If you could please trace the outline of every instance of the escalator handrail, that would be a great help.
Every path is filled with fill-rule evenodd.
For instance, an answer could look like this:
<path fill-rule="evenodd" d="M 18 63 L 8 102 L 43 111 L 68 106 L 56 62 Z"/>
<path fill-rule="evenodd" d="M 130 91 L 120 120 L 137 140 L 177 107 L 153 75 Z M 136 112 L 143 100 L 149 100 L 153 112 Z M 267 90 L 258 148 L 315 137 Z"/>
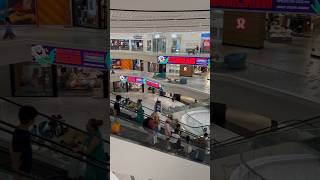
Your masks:
<path fill-rule="evenodd" d="M 109 171 L 109 169 L 104 167 L 102 167 L 91 162 L 83 159 L 80 157 L 75 156 L 64 152 L 60 150 L 53 148 L 48 145 L 44 143 L 40 143 L 32 138 L 31 138 L 31 142 L 32 142 L 39 145 L 40 146 L 45 147 L 51 150 L 59 153 L 74 159 L 76 159 L 83 162 L 99 168 L 104 170 Z M 5 132 L 9 134 L 13 134 L 15 132 L 6 129 L 0 126 L 0 131 L 1 131 Z M 37 137 L 32 134 L 33 133 L 27 132 L 29 133 L 31 137 L 35 137 Z"/>
<path fill-rule="evenodd" d="M 188 127 L 194 129 L 199 128 L 208 127 L 211 125 L 206 125 L 194 127 L 181 122 L 177 122 L 180 124 Z M 116 101 L 112 100 L 110 100 L 110 103 L 114 104 Z M 155 111 L 150 108 L 143 106 L 143 107 L 148 109 L 152 111 Z M 120 106 L 122 107 L 131 111 L 133 111 L 129 109 L 124 106 Z M 160 112 L 160 114 L 166 117 L 168 117 L 166 115 Z M 166 122 L 160 119 L 160 121 L 162 121 L 163 123 Z"/>
<path fill-rule="evenodd" d="M 183 130 L 180 130 L 187 134 L 194 137 L 198 138 L 201 137 L 197 135 L 187 131 Z M 134 111 L 124 106 L 120 106 L 123 108 L 129 111 L 133 112 Z M 160 123 L 164 124 L 166 122 L 160 119 Z M 151 116 L 145 113 L 143 114 L 147 117 L 149 117 Z M 110 100 L 110 103 L 112 103 L 116 101 Z"/>
<path fill-rule="evenodd" d="M 205 125 L 197 127 L 193 127 L 183 123 L 179 122 L 181 124 L 190 128 L 194 128 L 193 129 L 197 128 L 210 127 L 210 125 Z M 153 109 L 146 106 L 142 105 L 145 109 L 150 109 L 148 110 L 155 111 Z M 167 115 L 166 115 L 161 112 L 160 113 L 161 115 L 167 117 Z M 188 114 L 191 118 L 195 120 L 193 117 L 192 117 Z M 118 94 L 112 93 L 113 95 L 117 95 Z M 110 101 L 114 101 L 115 103 L 115 101 L 110 99 Z M 198 123 L 199 121 L 196 120 Z"/>
<path fill-rule="evenodd" d="M 65 146 L 61 144 L 51 140 L 43 137 L 36 134 L 31 133 L 29 133 L 33 136 L 42 140 L 50 143 L 60 147 L 69 151 L 73 151 L 73 149 L 69 147 Z M 110 165 L 109 163 L 98 160 L 93 158 L 88 155 L 83 153 L 78 153 L 81 155 L 98 162 L 102 164 L 104 164 L 108 166 Z M 0 124 L 3 124 L 14 129 L 18 128 L 14 125 L 9 123 L 2 120 L 0 120 Z"/>
<path fill-rule="evenodd" d="M 227 145 L 236 143 L 250 139 L 255 137 L 258 136 L 270 133 L 271 132 L 277 131 L 283 129 L 290 127 L 293 129 L 296 127 L 294 126 L 305 125 L 305 124 L 309 125 L 311 124 L 306 124 L 309 122 L 313 120 L 318 119 L 320 118 L 320 115 L 319 115 L 311 118 L 309 118 L 305 120 L 295 120 L 299 122 L 297 122 L 290 124 L 286 126 L 279 127 L 272 129 L 269 128 L 271 127 L 265 128 L 263 128 L 263 130 L 268 129 L 270 130 L 260 132 L 255 134 L 250 133 L 250 136 L 241 136 L 243 138 L 235 140 L 224 143 L 222 143 L 226 141 L 220 141 L 219 143 L 213 144 L 211 144 L 211 146 L 214 145 L 216 147 L 224 146 Z M 236 136 L 239 137 L 241 137 L 240 136 Z M 289 121 L 284 121 L 287 122 Z M 291 121 L 293 121 L 292 119 Z"/>
<path fill-rule="evenodd" d="M 198 146 L 194 144 L 189 144 L 199 149 L 204 149 L 202 150 L 210 151 L 210 147 L 205 148 L 201 147 Z M 149 128 L 145 128 L 149 131 L 151 131 L 153 130 Z M 172 138 L 178 139 L 178 138 L 171 136 L 169 137 Z M 131 122 L 127 120 L 122 118 L 122 120 L 124 120 L 129 122 Z M 160 132 L 157 133 L 162 134 Z M 179 139 L 182 140 L 182 138 Z M 162 135 L 164 135 L 163 133 Z"/>
<path fill-rule="evenodd" d="M 50 120 L 56 121 L 58 123 L 66 126 L 81 132 L 88 135 L 88 132 L 85 131 L 75 127 L 71 125 L 64 122 L 58 121 L 58 120 L 51 117 L 43 113 L 38 112 L 38 115 L 47 119 Z M 0 99 L 7 102 L 17 106 L 19 107 L 23 107 L 24 106 L 20 104 L 8 99 L 4 97 L 0 97 Z M 110 141 L 102 138 L 102 141 L 105 143 L 110 144 Z"/>

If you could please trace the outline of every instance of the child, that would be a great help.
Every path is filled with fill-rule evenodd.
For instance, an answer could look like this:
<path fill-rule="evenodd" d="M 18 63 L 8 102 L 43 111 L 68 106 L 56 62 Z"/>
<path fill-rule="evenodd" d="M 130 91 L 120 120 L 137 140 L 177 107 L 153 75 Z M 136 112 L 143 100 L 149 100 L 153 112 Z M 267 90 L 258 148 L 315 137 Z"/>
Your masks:
<path fill-rule="evenodd" d="M 4 40 L 10 39 L 14 39 L 16 37 L 14 33 L 13 32 L 11 25 L 11 22 L 9 17 L 6 17 L 5 20 L 6 27 L 4 36 L 3 37 Z"/>

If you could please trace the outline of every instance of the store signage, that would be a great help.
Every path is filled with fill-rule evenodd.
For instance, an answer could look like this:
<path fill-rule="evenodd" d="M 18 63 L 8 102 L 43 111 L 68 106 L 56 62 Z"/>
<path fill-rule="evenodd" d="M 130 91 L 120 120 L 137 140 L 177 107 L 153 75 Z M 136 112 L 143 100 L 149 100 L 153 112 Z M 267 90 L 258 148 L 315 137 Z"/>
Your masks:
<path fill-rule="evenodd" d="M 316 13 L 320 10 L 317 6 L 318 4 L 318 0 L 210 0 L 211 8 L 218 9 L 225 9 L 246 10 L 260 11 L 285 12 L 308 13 Z"/>
<path fill-rule="evenodd" d="M 242 18 L 237 18 L 236 23 L 236 29 L 243 30 L 247 29 L 246 28 L 246 19 L 241 17 Z"/>
<path fill-rule="evenodd" d="M 202 33 L 201 35 L 201 39 L 210 39 L 210 33 Z"/>
<path fill-rule="evenodd" d="M 192 57 L 174 56 L 158 56 L 158 61 L 156 61 L 160 64 L 172 64 L 189 65 L 196 65 L 207 66 L 209 61 L 209 58 L 203 57 Z"/>
<path fill-rule="evenodd" d="M 153 87 L 160 90 L 161 86 L 159 83 L 151 81 L 141 77 L 129 76 L 120 76 L 120 81 L 124 83 L 128 82 L 129 83 L 145 84 L 148 86 Z"/>
<path fill-rule="evenodd" d="M 106 52 L 92 51 L 76 49 L 64 48 L 55 47 L 39 45 L 35 45 L 31 48 L 33 59 L 33 60 L 39 63 L 46 64 L 61 64 L 74 65 L 86 67 L 108 69 L 109 59 Z"/>
<path fill-rule="evenodd" d="M 141 35 L 134 35 L 133 38 L 136 39 L 143 39 Z"/>

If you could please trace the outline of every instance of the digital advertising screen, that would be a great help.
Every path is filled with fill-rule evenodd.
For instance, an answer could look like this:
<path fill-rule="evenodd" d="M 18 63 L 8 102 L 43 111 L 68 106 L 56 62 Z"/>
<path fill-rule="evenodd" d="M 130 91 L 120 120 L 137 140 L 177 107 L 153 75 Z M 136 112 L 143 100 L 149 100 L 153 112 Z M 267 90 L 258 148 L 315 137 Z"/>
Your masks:
<path fill-rule="evenodd" d="M 240 10 L 259 11 L 280 12 L 285 12 L 306 13 L 315 13 L 319 14 L 320 12 L 320 5 L 318 0 L 210 0 L 210 4 L 212 9 L 225 9 Z"/>
<path fill-rule="evenodd" d="M 204 66 L 208 66 L 209 58 L 203 57 L 193 57 L 175 56 L 158 56 L 158 61 L 156 61 L 160 64 L 171 64 L 188 65 L 195 65 Z"/>
<path fill-rule="evenodd" d="M 92 51 L 76 49 L 64 48 L 54 47 L 42 45 L 35 45 L 31 48 L 33 59 L 34 61 L 39 63 L 42 64 L 58 64 L 75 65 L 77 66 L 88 67 L 106 69 L 108 68 L 108 57 L 106 53 L 107 52 Z"/>

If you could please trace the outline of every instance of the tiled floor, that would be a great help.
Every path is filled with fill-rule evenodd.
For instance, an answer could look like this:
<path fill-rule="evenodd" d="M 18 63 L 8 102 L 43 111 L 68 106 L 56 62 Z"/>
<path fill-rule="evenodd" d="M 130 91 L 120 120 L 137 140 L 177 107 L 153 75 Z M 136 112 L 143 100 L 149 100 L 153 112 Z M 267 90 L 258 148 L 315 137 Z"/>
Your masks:
<path fill-rule="evenodd" d="M 236 77 L 272 87 L 278 89 L 292 93 L 315 101 L 320 102 L 320 59 L 312 57 L 310 55 L 313 40 L 318 34 L 311 38 L 295 38 L 292 44 L 280 44 L 265 42 L 265 47 L 262 49 L 254 49 L 238 47 L 222 45 L 218 44 L 214 50 L 217 54 L 224 55 L 231 53 L 243 52 L 247 53 L 248 67 L 247 69 L 239 72 L 216 72 L 218 73 L 231 75 Z"/>

